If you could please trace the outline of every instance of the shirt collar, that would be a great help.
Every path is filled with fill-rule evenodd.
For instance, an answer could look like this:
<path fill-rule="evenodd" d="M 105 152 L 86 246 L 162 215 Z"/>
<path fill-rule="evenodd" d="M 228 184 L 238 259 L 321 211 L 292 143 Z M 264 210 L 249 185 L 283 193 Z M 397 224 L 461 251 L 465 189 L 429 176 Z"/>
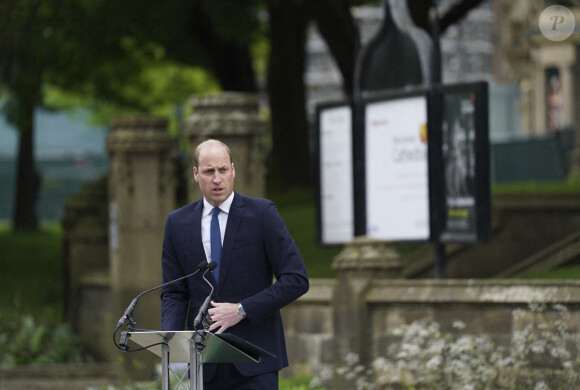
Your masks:
<path fill-rule="evenodd" d="M 232 193 L 223 203 L 218 206 L 222 212 L 229 214 L 230 209 L 233 201 L 234 196 L 234 192 L 232 192 Z M 203 212 L 202 216 L 206 216 L 210 214 L 214 207 L 207 201 L 204 196 L 203 201 Z"/>

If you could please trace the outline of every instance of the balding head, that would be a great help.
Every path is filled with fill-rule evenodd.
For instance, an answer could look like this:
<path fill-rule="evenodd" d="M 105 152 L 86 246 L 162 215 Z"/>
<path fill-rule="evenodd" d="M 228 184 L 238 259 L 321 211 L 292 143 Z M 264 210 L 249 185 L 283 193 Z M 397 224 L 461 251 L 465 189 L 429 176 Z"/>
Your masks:
<path fill-rule="evenodd" d="M 214 139 L 208 139 L 197 146 L 194 152 L 193 157 L 194 167 L 199 167 L 199 158 L 202 150 L 206 148 L 210 148 L 221 147 L 225 149 L 229 156 L 230 163 L 234 162 L 232 160 L 231 152 L 229 148 L 226 144 L 221 141 Z"/>

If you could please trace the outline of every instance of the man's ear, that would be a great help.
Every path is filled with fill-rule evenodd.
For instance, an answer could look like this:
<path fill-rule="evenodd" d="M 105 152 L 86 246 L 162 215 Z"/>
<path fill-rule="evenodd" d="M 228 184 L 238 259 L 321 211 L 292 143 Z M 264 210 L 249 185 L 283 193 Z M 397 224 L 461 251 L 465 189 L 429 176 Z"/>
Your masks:
<path fill-rule="evenodd" d="M 197 168 L 195 167 L 193 167 L 194 179 L 197 183 L 198 181 L 198 175 Z"/>
<path fill-rule="evenodd" d="M 232 168 L 233 176 L 235 179 L 235 170 L 234 163 L 232 163 Z"/>

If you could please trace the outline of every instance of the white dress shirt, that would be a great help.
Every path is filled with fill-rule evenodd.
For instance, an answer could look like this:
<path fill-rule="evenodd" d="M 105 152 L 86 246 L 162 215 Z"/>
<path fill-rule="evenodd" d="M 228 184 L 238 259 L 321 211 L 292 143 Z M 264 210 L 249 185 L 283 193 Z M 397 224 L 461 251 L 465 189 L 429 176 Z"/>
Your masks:
<path fill-rule="evenodd" d="M 203 208 L 201 222 L 201 230 L 202 240 L 208 263 L 211 261 L 211 245 L 210 228 L 213 209 L 214 208 L 204 197 L 203 202 Z M 223 242 L 229 213 L 234 196 L 233 192 L 219 207 L 221 211 L 218 216 L 222 246 L 223 248 Z"/>

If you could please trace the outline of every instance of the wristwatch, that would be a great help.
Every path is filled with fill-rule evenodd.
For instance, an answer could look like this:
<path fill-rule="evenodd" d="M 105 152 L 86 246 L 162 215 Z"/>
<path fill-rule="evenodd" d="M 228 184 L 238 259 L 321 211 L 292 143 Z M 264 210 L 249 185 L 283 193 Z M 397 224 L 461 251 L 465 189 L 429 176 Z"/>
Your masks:
<path fill-rule="evenodd" d="M 241 303 L 239 304 L 238 305 L 238 312 L 243 318 L 247 318 L 245 317 L 247 316 Z"/>

